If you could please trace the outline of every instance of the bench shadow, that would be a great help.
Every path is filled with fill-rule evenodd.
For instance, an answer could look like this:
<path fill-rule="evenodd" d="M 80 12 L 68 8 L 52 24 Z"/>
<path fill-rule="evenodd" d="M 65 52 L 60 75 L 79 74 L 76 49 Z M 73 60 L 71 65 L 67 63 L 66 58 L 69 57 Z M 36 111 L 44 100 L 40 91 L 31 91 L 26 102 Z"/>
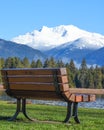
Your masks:
<path fill-rule="evenodd" d="M 70 125 L 70 123 L 66 123 L 59 121 L 53 121 L 41 120 L 35 120 L 34 118 L 34 121 L 30 121 L 30 122 L 39 123 L 52 124 L 62 124 L 63 123 L 67 125 Z M 0 116 L 0 120 L 10 121 L 8 119 L 12 118 L 9 116 Z M 24 120 L 22 119 L 17 119 L 15 120 L 13 121 L 22 121 Z M 28 121 L 23 121 L 25 122 L 26 122 Z"/>
<path fill-rule="evenodd" d="M 8 116 L 0 116 L 0 120 L 7 120 L 11 117 Z"/>
<path fill-rule="evenodd" d="M 11 121 L 8 119 L 11 119 L 11 116 L 0 116 L 0 120 Z M 23 119 L 15 119 L 17 120 L 12 120 L 15 121 L 23 121 Z"/>

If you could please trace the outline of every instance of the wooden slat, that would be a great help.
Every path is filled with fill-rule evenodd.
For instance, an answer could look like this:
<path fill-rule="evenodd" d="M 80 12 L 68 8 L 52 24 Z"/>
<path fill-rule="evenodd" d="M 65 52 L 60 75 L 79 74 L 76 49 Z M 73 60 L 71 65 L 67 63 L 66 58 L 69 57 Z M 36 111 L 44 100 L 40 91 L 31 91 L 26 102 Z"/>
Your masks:
<path fill-rule="evenodd" d="M 65 91 L 62 93 L 62 94 L 66 101 L 69 101 L 70 95 L 71 97 L 71 94 L 69 90 Z"/>
<path fill-rule="evenodd" d="M 21 90 L 17 91 L 19 90 L 11 90 L 11 93 L 16 97 L 20 97 L 24 98 L 22 97 L 26 98 L 30 98 L 44 100 L 65 100 L 59 95 L 58 95 L 54 92 L 50 92 L 42 91 L 44 92 L 38 91 L 28 91 L 24 90 L 26 91 Z"/>
<path fill-rule="evenodd" d="M 45 76 L 28 76 L 22 75 L 24 76 L 8 76 L 9 83 L 10 82 L 33 82 L 46 83 L 53 83 L 54 81 L 54 77 L 52 76 L 47 76 L 49 75 Z M 59 83 L 68 83 L 68 81 L 67 76 L 58 76 L 58 78 L 57 79 Z"/>
<path fill-rule="evenodd" d="M 45 91 L 56 91 L 54 84 L 47 83 L 41 84 L 32 83 L 34 84 L 30 83 L 32 84 L 27 84 L 26 81 L 23 85 L 23 83 L 17 83 L 13 84 L 15 83 L 10 83 L 9 85 L 10 89 L 19 90 L 33 90 L 36 91 L 34 90 Z M 60 88 L 60 91 L 65 91 L 69 90 L 68 84 L 59 84 Z"/>
<path fill-rule="evenodd" d="M 93 94 L 79 94 L 75 93 L 75 94 L 70 93 L 70 89 L 69 91 L 63 92 L 63 95 L 68 102 L 69 100 L 73 102 L 89 102 L 87 101 L 91 102 L 89 101 L 95 101 L 96 97 L 95 99 L 96 96 Z"/>
<path fill-rule="evenodd" d="M 10 87 L 9 85 L 10 89 L 19 90 L 32 90 L 37 91 L 35 90 L 44 91 L 55 91 L 55 86 L 54 88 L 53 84 L 28 84 L 14 83 L 16 84 L 10 83 Z"/>
<path fill-rule="evenodd" d="M 60 76 L 62 77 L 58 77 L 58 82 L 63 83 L 68 83 L 68 79 L 67 76 Z"/>
<path fill-rule="evenodd" d="M 46 83 L 50 83 L 54 82 L 54 81 L 53 77 L 47 77 L 49 76 L 45 77 L 41 77 L 43 76 L 39 77 L 37 77 L 33 76 L 35 77 L 31 76 L 24 76 L 20 77 L 22 76 L 18 77 L 19 76 L 15 77 L 17 76 L 13 77 L 9 77 L 9 82 L 13 83 L 14 82 L 35 82 Z"/>
<path fill-rule="evenodd" d="M 96 100 L 95 95 L 91 95 L 79 94 L 71 94 L 70 98 L 68 99 L 74 102 L 91 102 Z"/>
<path fill-rule="evenodd" d="M 6 69 L 2 70 L 3 73 L 3 71 L 7 73 L 9 74 L 7 75 L 52 75 L 57 73 L 57 75 L 66 75 L 67 74 L 66 69 L 67 68 L 58 68 L 54 69 L 56 68 L 52 69 L 48 68 L 43 69 L 37 68 L 35 69 Z"/>
<path fill-rule="evenodd" d="M 82 94 L 102 94 L 103 96 L 104 92 L 104 89 L 93 89 L 79 88 L 70 88 L 70 92 L 72 93 L 76 93 L 79 94 L 77 93 Z"/>
<path fill-rule="evenodd" d="M 95 101 L 96 99 L 96 95 L 92 94 L 90 95 L 89 96 L 89 101 Z"/>
<path fill-rule="evenodd" d="M 72 94 L 74 98 L 74 102 L 83 102 L 83 95 L 79 95 L 73 94 L 75 95 Z M 88 101 L 88 100 L 89 99 L 85 100 Z"/>

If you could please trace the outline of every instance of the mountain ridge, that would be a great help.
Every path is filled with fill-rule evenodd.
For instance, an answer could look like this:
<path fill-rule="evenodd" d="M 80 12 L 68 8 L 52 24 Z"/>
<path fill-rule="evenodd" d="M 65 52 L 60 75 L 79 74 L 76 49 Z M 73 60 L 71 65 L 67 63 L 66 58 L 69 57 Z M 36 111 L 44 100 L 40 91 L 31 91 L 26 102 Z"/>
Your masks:
<path fill-rule="evenodd" d="M 26 45 L 18 44 L 14 42 L 8 41 L 1 39 L 0 40 L 0 58 L 3 57 L 3 58 L 14 57 L 19 57 L 21 59 L 26 57 L 30 60 L 33 60 L 37 58 L 35 57 L 38 57 L 43 58 L 44 56 L 44 54 L 38 50 L 32 48 Z"/>
<path fill-rule="evenodd" d="M 43 26 L 41 30 L 37 31 L 39 30 L 34 30 L 34 31 L 29 33 L 29 32 L 23 35 L 20 35 L 12 39 L 12 41 L 23 44 L 25 44 L 33 48 L 41 50 L 48 50 L 61 45 L 65 43 L 73 42 L 79 39 L 80 39 L 84 40 L 83 39 L 89 43 L 93 44 L 93 48 L 94 48 L 94 44 L 97 49 L 98 49 L 102 47 L 104 47 L 104 36 L 100 34 L 96 33 L 93 33 L 80 29 L 77 27 L 73 25 L 59 25 L 61 26 L 52 27 L 54 28 L 49 28 L 45 26 Z M 88 46 L 86 45 L 88 44 L 84 45 L 84 46 Z M 98 44 L 95 44 L 96 43 Z"/>

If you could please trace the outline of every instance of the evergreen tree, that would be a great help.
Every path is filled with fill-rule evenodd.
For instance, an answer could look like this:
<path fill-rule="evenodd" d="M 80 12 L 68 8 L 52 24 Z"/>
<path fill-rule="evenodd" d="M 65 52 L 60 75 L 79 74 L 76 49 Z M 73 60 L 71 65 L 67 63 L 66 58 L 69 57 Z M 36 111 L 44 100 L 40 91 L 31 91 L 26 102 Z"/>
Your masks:
<path fill-rule="evenodd" d="M 71 58 L 69 65 L 70 75 L 70 77 L 72 81 L 74 86 L 76 86 L 75 79 L 75 75 L 76 77 L 77 70 L 75 66 L 74 62 Z"/>
<path fill-rule="evenodd" d="M 4 58 L 0 58 L 0 68 L 1 70 L 4 66 L 4 62 L 5 62 Z M 1 75 L 1 71 L 0 74 L 0 85 L 2 82 Z"/>
<path fill-rule="evenodd" d="M 9 66 L 10 62 L 10 57 L 9 57 L 5 60 L 4 67 L 5 68 L 9 68 L 10 64 Z"/>
<path fill-rule="evenodd" d="M 89 69 L 86 77 L 86 86 L 85 84 L 86 88 L 94 88 L 94 81 L 93 70 L 91 69 Z"/>
<path fill-rule="evenodd" d="M 88 70 L 87 66 L 86 61 L 87 60 L 83 59 L 79 70 L 80 71 L 78 75 L 76 76 L 78 76 L 77 79 L 79 80 L 80 86 L 80 87 L 84 88 L 83 87 L 85 88 L 88 87 L 86 83 L 87 75 Z"/>
<path fill-rule="evenodd" d="M 30 67 L 33 68 L 37 67 L 36 66 L 36 64 L 34 60 L 31 62 L 31 63 Z"/>
<path fill-rule="evenodd" d="M 49 68 L 55 68 L 56 67 L 56 63 L 53 57 L 52 56 L 49 60 L 48 65 Z"/>
<path fill-rule="evenodd" d="M 80 68 L 83 72 L 87 70 L 88 68 L 86 62 L 85 58 L 84 60 L 83 58 Z"/>
<path fill-rule="evenodd" d="M 81 83 L 80 79 L 79 75 L 80 77 L 80 72 L 78 70 L 75 76 L 75 85 L 77 88 L 81 88 Z"/>
<path fill-rule="evenodd" d="M 0 68 L 1 70 L 4 66 L 5 61 L 4 58 L 0 58 Z"/>
<path fill-rule="evenodd" d="M 36 68 L 43 68 L 43 67 L 42 63 L 40 59 L 39 58 L 36 62 Z"/>
<path fill-rule="evenodd" d="M 30 68 L 30 63 L 27 57 L 25 57 L 22 61 L 22 63 L 25 69 L 26 68 Z"/>
<path fill-rule="evenodd" d="M 15 68 L 14 58 L 12 57 L 8 57 L 5 62 L 4 68 Z"/>
<path fill-rule="evenodd" d="M 76 86 L 75 79 L 76 73 L 77 71 L 74 63 L 72 59 L 68 65 L 68 63 L 66 64 L 67 72 L 68 74 L 69 86 L 74 87 Z"/>
<path fill-rule="evenodd" d="M 65 65 L 62 60 L 58 60 L 56 64 L 57 67 L 62 68 L 60 67 L 65 67 Z"/>
<path fill-rule="evenodd" d="M 76 68 L 73 60 L 71 59 L 70 61 L 69 68 L 71 72 L 71 73 L 75 74 L 77 69 Z"/>
<path fill-rule="evenodd" d="M 44 63 L 43 68 L 48 68 L 49 66 L 49 62 L 48 58 L 47 58 Z"/>
<path fill-rule="evenodd" d="M 101 67 L 100 69 L 97 65 L 94 72 L 94 87 L 97 88 L 102 88 L 102 78 Z"/>
<path fill-rule="evenodd" d="M 14 57 L 14 60 L 15 68 L 23 68 L 23 64 L 21 62 L 20 58 L 16 57 Z"/>

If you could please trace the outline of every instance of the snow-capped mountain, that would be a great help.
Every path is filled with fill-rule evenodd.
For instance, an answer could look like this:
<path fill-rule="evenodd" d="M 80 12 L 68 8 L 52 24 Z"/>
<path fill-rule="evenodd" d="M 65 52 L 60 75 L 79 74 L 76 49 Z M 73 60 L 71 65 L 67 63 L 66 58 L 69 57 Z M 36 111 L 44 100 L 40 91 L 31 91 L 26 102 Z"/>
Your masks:
<path fill-rule="evenodd" d="M 97 33 L 93 33 L 83 30 L 82 30 L 75 26 L 71 25 L 62 25 L 55 27 L 51 28 L 45 27 L 47 26 L 43 26 L 41 30 L 34 30 L 34 31 L 29 33 L 29 32 L 23 35 L 20 35 L 12 39 L 12 41 L 23 44 L 25 44 L 35 49 L 44 50 L 48 50 L 61 45 L 65 43 L 71 44 L 72 46 L 72 50 L 73 48 L 82 49 L 98 49 L 102 47 L 104 47 L 104 36 Z M 67 44 L 66 45 L 67 47 Z"/>
<path fill-rule="evenodd" d="M 95 52 L 95 49 L 91 49 L 85 48 L 82 49 L 82 47 L 79 48 L 77 45 L 72 42 L 70 43 L 71 42 L 67 43 L 66 43 L 56 47 L 44 52 L 47 56 L 48 54 L 48 57 L 52 57 L 51 56 L 58 60 L 60 60 L 60 59 L 65 62 L 68 62 L 72 59 L 78 63 L 81 63 L 82 59 L 86 57 L 86 55 L 87 55 L 93 52 L 94 50 Z M 77 42 L 78 41 L 74 42 L 77 43 Z"/>
<path fill-rule="evenodd" d="M 53 56 L 56 59 L 60 59 L 64 61 L 65 62 L 69 62 L 71 58 L 72 59 L 79 64 L 80 64 L 83 58 L 87 58 L 86 59 L 88 62 L 88 64 L 93 64 L 104 65 L 104 52 L 103 54 L 104 46 L 104 36 L 100 34 L 96 33 L 89 32 L 78 28 L 78 27 L 71 25 L 60 25 L 60 26 L 49 28 L 45 26 L 41 27 L 43 28 L 39 30 L 34 30 L 34 31 L 29 33 L 29 32 L 23 35 L 18 36 L 12 39 L 12 41 L 23 44 L 25 44 L 35 49 L 38 49 L 44 52 L 46 56 L 51 57 L 49 56 Z"/>

